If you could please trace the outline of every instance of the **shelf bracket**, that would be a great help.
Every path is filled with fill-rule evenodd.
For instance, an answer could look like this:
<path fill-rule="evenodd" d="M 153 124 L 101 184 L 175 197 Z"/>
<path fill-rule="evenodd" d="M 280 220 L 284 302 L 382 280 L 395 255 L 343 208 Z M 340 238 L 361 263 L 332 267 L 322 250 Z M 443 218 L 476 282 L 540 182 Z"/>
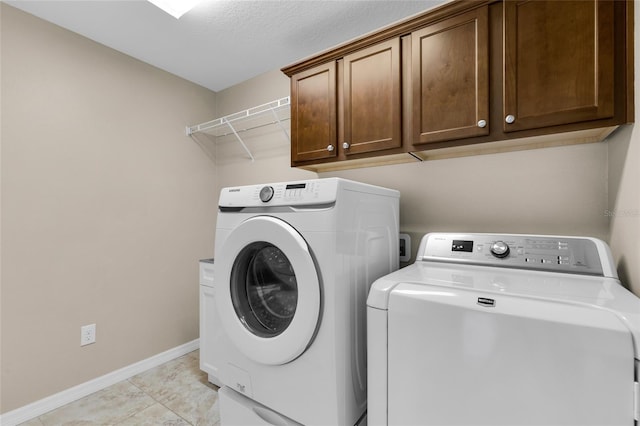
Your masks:
<path fill-rule="evenodd" d="M 271 112 L 273 115 L 278 125 L 285 135 L 290 142 L 290 136 L 284 125 L 283 125 L 281 120 L 279 118 L 274 108 L 271 108 Z"/>
<path fill-rule="evenodd" d="M 225 124 L 227 124 L 241 145 L 249 156 L 252 162 L 256 161 L 255 160 L 252 154 L 241 137 L 236 130 L 230 121 L 225 117 L 223 117 L 222 120 Z"/>

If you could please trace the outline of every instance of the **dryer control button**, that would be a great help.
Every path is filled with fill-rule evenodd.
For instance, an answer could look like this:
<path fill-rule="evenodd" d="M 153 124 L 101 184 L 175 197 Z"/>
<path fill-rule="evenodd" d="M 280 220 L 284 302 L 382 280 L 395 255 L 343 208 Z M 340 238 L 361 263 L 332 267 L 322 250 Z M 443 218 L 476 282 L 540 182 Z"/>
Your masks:
<path fill-rule="evenodd" d="M 274 191 L 273 187 L 269 186 L 264 186 L 260 191 L 259 197 L 262 202 L 266 202 L 270 201 L 273 197 L 274 193 Z"/>

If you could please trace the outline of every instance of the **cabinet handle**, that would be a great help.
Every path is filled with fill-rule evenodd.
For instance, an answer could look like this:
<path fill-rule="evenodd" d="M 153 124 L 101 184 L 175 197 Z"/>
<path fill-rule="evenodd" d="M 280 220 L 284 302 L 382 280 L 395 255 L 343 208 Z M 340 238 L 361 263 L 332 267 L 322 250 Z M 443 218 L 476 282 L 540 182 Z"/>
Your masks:
<path fill-rule="evenodd" d="M 348 142 L 344 142 L 342 145 L 343 149 L 349 149 L 350 145 Z"/>
<path fill-rule="evenodd" d="M 486 127 L 487 123 L 486 120 L 479 120 L 477 124 L 478 127 L 482 128 Z"/>
<path fill-rule="evenodd" d="M 331 152 L 335 150 L 333 149 L 335 149 L 333 145 L 328 145 L 327 148 L 326 148 L 328 152 Z"/>
<path fill-rule="evenodd" d="M 505 118 L 505 122 L 509 124 L 511 124 L 515 122 L 515 118 L 514 116 L 509 114 Z"/>

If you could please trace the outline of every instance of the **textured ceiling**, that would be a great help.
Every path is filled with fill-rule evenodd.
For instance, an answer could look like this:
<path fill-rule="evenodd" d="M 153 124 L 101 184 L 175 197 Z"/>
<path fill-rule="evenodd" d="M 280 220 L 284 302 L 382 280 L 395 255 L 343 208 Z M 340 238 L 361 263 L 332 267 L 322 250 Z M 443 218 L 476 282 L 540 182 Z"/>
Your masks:
<path fill-rule="evenodd" d="M 445 0 L 389 0 L 385 1 L 353 0 L 207 0 L 177 20 L 144 0 L 41 0 L 3 0 L 6 3 L 174 74 L 213 90 L 218 91 L 270 70 L 277 69 L 324 50 L 445 2 Z"/>

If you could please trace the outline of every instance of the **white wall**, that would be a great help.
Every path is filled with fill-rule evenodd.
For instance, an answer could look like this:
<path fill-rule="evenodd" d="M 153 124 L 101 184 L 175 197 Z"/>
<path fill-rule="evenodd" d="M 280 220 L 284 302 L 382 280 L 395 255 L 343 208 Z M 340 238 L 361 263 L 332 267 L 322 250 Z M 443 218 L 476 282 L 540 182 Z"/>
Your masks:
<path fill-rule="evenodd" d="M 198 338 L 198 259 L 212 256 L 217 196 L 214 167 L 198 146 L 185 135 L 184 126 L 210 119 L 215 114 L 214 93 L 1 3 L 2 98 L 1 161 L 1 296 L 1 412 L 6 412 Z M 97 323 L 97 343 L 81 348 L 79 344 L 81 325 Z"/>

